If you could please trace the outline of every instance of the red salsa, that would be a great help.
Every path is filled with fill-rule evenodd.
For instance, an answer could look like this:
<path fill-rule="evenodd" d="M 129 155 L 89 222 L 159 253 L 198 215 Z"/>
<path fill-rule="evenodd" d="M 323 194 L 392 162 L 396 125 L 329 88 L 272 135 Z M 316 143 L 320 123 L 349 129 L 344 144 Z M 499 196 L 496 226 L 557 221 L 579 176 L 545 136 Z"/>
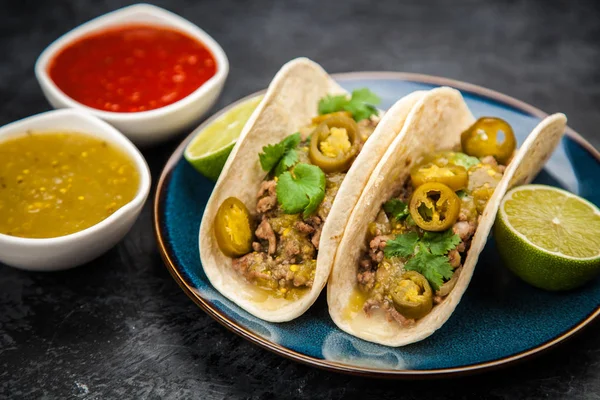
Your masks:
<path fill-rule="evenodd" d="M 217 66 L 214 56 L 202 43 L 178 31 L 163 27 L 144 25 L 128 25 L 109 29 L 87 36 L 71 44 L 62 50 L 50 63 L 49 74 L 54 83 L 66 94 L 75 100 L 90 107 L 111 112 L 138 112 L 159 108 L 173 103 L 186 97 L 215 75 Z"/>

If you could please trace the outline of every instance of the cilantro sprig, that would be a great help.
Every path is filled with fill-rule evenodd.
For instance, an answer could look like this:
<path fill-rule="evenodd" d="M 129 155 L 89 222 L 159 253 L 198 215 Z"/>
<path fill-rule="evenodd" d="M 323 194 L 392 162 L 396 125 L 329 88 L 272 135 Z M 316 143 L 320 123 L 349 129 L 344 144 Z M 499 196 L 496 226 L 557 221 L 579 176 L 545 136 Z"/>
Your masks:
<path fill-rule="evenodd" d="M 416 246 L 420 239 L 418 234 L 415 232 L 410 232 L 404 234 L 398 235 L 394 238 L 387 241 L 384 250 L 384 255 L 389 258 L 392 257 L 400 257 L 407 258 L 414 254 Z"/>
<path fill-rule="evenodd" d="M 447 253 L 455 248 L 461 241 L 459 236 L 450 229 L 443 232 L 425 232 L 421 238 L 417 232 L 410 232 L 398 235 L 394 238 L 387 241 L 384 251 L 384 255 L 389 258 L 394 257 L 401 257 L 408 260 L 404 266 L 406 270 L 413 270 L 422 274 L 429 282 L 434 290 L 438 290 L 443 283 L 445 279 L 450 279 L 453 273 L 453 269 L 448 260 Z"/>
<path fill-rule="evenodd" d="M 419 244 L 419 251 L 405 264 L 404 268 L 409 271 L 412 270 L 420 273 L 427 279 L 434 290 L 437 291 L 443 285 L 444 281 L 450 279 L 453 274 L 453 269 L 449 262 L 447 257 L 431 254 L 423 244 Z"/>
<path fill-rule="evenodd" d="M 430 252 L 434 255 L 444 255 L 446 254 L 460 244 L 461 240 L 459 236 L 453 233 L 452 228 L 440 233 L 434 232 L 425 232 L 421 240 L 421 241 Z"/>
<path fill-rule="evenodd" d="M 331 95 L 327 95 L 319 101 L 318 108 L 319 115 L 322 115 L 340 111 L 349 111 L 357 122 L 361 120 L 370 118 L 371 115 L 377 115 L 378 111 L 375 106 L 380 103 L 381 99 L 367 88 L 359 89 L 353 91 L 350 98 L 346 95 L 339 95 L 335 96 Z"/>
<path fill-rule="evenodd" d="M 297 132 L 285 138 L 279 143 L 268 145 L 263 147 L 263 152 L 259 154 L 259 159 L 262 169 L 269 173 L 275 169 L 274 173 L 275 177 L 280 175 L 298 162 L 298 155 L 295 148 L 301 141 L 300 133 Z"/>
<path fill-rule="evenodd" d="M 397 221 L 400 221 L 404 219 L 409 216 L 409 211 L 408 204 L 398 199 L 394 198 L 384 203 L 383 206 L 385 212 L 389 218 L 393 218 Z"/>
<path fill-rule="evenodd" d="M 279 177 L 276 188 L 277 199 L 284 212 L 288 214 L 294 214 L 302 212 L 305 218 L 314 213 L 324 198 L 326 181 L 324 172 L 318 166 L 303 163 L 299 163 L 290 171 L 283 172 Z"/>

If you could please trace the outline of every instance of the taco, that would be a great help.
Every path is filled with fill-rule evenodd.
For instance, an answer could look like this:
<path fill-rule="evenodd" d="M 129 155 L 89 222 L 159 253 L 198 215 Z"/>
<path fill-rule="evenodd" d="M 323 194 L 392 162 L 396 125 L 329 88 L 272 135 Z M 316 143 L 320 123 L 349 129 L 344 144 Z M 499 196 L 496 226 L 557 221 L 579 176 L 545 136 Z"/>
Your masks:
<path fill-rule="evenodd" d="M 255 316 L 271 322 L 289 321 L 299 316 L 311 306 L 327 282 L 337 247 L 351 212 L 374 168 L 403 125 L 406 116 L 424 92 L 415 92 L 402 99 L 382 119 L 374 104 L 379 99 L 366 88 L 347 93 L 318 65 L 308 59 L 300 58 L 287 63 L 276 75 L 263 99 L 245 126 L 223 169 L 205 209 L 199 233 L 200 256 L 204 270 L 212 285 L 226 297 Z"/>
<path fill-rule="evenodd" d="M 422 340 L 438 330 L 454 311 L 469 283 L 479 256 L 486 242 L 502 197 L 511 186 L 530 182 L 542 167 L 558 144 L 565 130 L 567 118 L 562 114 L 555 114 L 543 120 L 532 132 L 519 150 L 515 152 L 516 142 L 511 126 L 499 118 L 485 117 L 475 120 L 459 92 L 449 88 L 439 88 L 429 92 L 413 107 L 402 129 L 375 169 L 353 211 L 337 251 L 327 290 L 329 312 L 336 325 L 346 332 L 365 340 L 389 346 L 401 346 Z"/>

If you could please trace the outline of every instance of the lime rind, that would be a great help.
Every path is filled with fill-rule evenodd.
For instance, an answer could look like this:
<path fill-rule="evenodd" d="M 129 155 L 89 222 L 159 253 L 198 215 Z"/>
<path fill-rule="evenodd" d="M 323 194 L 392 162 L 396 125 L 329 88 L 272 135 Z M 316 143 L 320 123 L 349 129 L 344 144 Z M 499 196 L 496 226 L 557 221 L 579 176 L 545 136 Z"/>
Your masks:
<path fill-rule="evenodd" d="M 227 159 L 239 137 L 245 125 L 264 96 L 257 96 L 241 102 L 212 121 L 200 130 L 187 146 L 184 152 L 185 159 L 199 172 L 211 180 L 216 181 L 225 164 Z"/>
<path fill-rule="evenodd" d="M 191 159 L 186 155 L 184 155 L 187 161 L 201 174 L 211 180 L 216 182 L 236 142 L 234 142 L 224 148 L 216 151 L 200 159 Z"/>

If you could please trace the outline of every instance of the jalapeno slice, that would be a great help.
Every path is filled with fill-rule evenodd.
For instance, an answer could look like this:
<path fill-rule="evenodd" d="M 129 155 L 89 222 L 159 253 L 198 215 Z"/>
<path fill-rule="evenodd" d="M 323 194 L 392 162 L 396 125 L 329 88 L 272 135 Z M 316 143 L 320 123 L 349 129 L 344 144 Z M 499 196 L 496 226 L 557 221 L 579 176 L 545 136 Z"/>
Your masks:
<path fill-rule="evenodd" d="M 343 115 L 336 115 L 328 118 L 315 128 L 311 135 L 311 139 L 309 151 L 309 157 L 312 163 L 322 169 L 325 173 L 336 172 L 344 172 L 348 170 L 358 152 L 358 126 L 354 120 Z M 334 133 L 334 129 L 344 130 L 349 143 L 349 148 L 343 148 L 341 143 L 333 143 L 331 146 L 327 139 Z M 331 147 L 330 154 L 325 154 L 322 150 L 323 142 L 327 142 L 327 146 Z"/>
<path fill-rule="evenodd" d="M 352 113 L 351 113 L 347 111 L 338 111 L 336 112 L 330 113 L 318 116 L 313 118 L 312 119 L 311 121 L 313 125 L 318 125 L 324 122 L 328 119 L 332 117 L 346 117 L 350 119 L 352 119 Z"/>
<path fill-rule="evenodd" d="M 433 297 L 432 290 L 429 283 L 425 277 L 416 271 L 408 271 L 402 275 L 401 279 L 394 288 L 391 293 L 394 306 L 399 313 L 408 318 L 415 319 L 420 319 L 429 313 L 433 306 Z"/>
<path fill-rule="evenodd" d="M 237 257 L 249 253 L 251 250 L 253 235 L 251 221 L 249 213 L 244 203 L 235 197 L 229 197 L 222 203 L 217 212 L 214 223 L 214 230 L 219 248 L 227 257 Z"/>
<path fill-rule="evenodd" d="M 415 189 L 411 197 L 409 207 L 409 212 L 417 226 L 426 231 L 443 231 L 451 227 L 457 221 L 460 209 L 460 200 L 453 190 L 449 187 L 439 182 L 430 182 L 422 185 Z"/>
<path fill-rule="evenodd" d="M 481 117 L 471 126 L 461 134 L 461 140 L 462 150 L 468 155 L 480 158 L 491 155 L 495 157 L 500 164 L 506 164 L 513 154 L 516 147 L 516 141 L 514 133 L 511 126 L 505 121 L 499 118 L 491 117 Z"/>
<path fill-rule="evenodd" d="M 442 183 L 456 191 L 466 188 L 468 183 L 468 179 L 467 170 L 460 166 L 453 165 L 439 166 L 432 162 L 413 167 L 410 174 L 413 187 L 416 188 L 425 183 L 432 182 Z"/>

